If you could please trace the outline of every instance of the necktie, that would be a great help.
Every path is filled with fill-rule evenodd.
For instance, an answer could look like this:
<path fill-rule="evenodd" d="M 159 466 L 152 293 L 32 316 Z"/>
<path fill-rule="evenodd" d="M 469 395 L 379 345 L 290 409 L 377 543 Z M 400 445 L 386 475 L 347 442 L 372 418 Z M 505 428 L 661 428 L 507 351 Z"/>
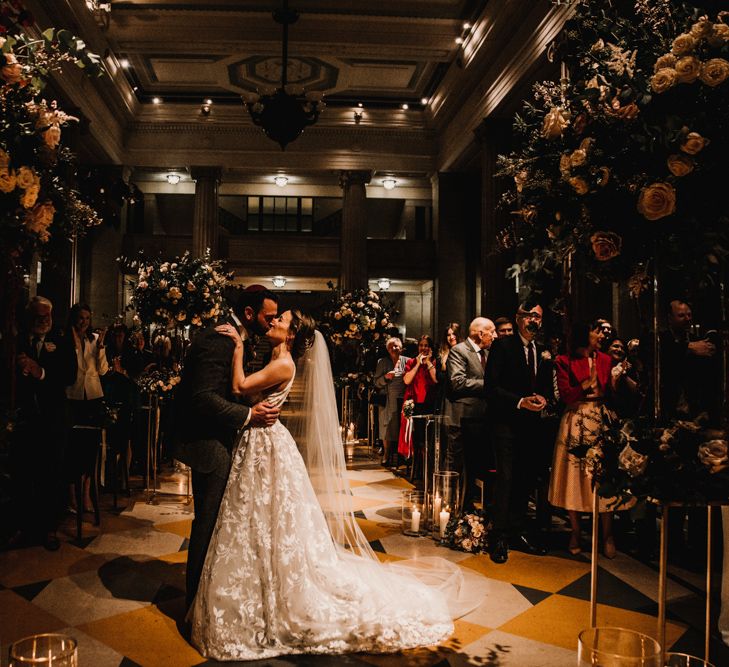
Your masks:
<path fill-rule="evenodd" d="M 33 336 L 31 343 L 32 356 L 36 361 L 39 357 L 40 346 L 42 339 L 38 336 Z"/>
<path fill-rule="evenodd" d="M 530 372 L 530 376 L 533 386 L 536 379 L 536 353 L 534 343 L 530 342 L 527 347 L 528 349 L 528 364 Z"/>
<path fill-rule="evenodd" d="M 486 354 L 484 349 L 480 349 L 479 352 L 481 365 L 483 370 L 485 370 L 486 364 Z"/>

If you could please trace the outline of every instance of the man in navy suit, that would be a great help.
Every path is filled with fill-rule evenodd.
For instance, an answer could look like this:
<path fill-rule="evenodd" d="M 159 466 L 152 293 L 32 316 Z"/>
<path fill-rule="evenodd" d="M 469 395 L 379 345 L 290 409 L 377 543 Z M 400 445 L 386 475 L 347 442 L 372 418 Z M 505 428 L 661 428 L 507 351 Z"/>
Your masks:
<path fill-rule="evenodd" d="M 488 357 L 485 374 L 485 391 L 488 398 L 493 429 L 492 436 L 496 466 L 496 478 L 493 519 L 494 525 L 490 556 L 495 563 L 504 563 L 508 558 L 509 546 L 536 555 L 545 554 L 544 548 L 525 532 L 528 500 L 531 490 L 535 488 L 538 471 L 545 458 L 545 431 L 542 413 L 553 394 L 552 362 L 541 345 L 537 345 L 535 340 L 542 323 L 543 311 L 539 303 L 525 302 L 519 306 L 516 315 L 517 334 L 495 340 Z"/>

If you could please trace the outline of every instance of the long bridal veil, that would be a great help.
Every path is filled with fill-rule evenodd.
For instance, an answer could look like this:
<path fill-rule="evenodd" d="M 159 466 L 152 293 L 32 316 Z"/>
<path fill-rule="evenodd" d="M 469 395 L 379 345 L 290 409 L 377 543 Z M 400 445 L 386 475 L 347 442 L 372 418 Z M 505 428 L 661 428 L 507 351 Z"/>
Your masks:
<path fill-rule="evenodd" d="M 395 572 L 401 576 L 415 576 L 422 584 L 442 590 L 453 618 L 458 618 L 478 606 L 483 598 L 483 586 L 473 585 L 475 580 L 481 580 L 474 574 L 470 576 L 459 567 L 443 558 L 424 557 L 390 563 L 381 563 L 362 531 L 354 515 L 352 495 L 346 473 L 346 467 L 329 356 L 323 335 L 316 330 L 313 345 L 298 362 L 296 380 L 289 396 L 286 423 L 302 454 L 311 482 L 328 524 L 332 539 L 342 559 L 360 558 L 372 561 L 374 577 L 381 573 L 386 584 L 388 573 Z"/>

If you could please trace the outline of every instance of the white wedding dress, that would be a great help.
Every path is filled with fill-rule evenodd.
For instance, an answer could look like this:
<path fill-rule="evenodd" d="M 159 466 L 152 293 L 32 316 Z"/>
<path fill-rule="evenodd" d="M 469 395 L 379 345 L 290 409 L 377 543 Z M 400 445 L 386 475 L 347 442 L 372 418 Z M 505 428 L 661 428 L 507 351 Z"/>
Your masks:
<path fill-rule="evenodd" d="M 272 427 L 246 429 L 233 455 L 231 472 L 205 563 L 199 588 L 191 610 L 192 641 L 205 657 L 221 660 L 253 660 L 288 654 L 363 652 L 388 652 L 437 643 L 453 633 L 452 619 L 445 596 L 437 588 L 420 583 L 416 578 L 336 545 L 302 457 L 290 432 L 278 421 Z M 280 407 L 284 403 L 293 383 L 293 377 L 284 390 L 271 393 L 266 400 Z"/>

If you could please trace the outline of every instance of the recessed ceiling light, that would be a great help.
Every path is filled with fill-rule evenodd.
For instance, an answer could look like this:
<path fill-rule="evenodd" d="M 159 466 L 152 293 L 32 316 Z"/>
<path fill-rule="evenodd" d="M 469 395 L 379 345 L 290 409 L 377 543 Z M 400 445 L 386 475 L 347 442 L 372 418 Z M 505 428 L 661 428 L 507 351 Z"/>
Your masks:
<path fill-rule="evenodd" d="M 157 97 L 153 97 L 152 99 L 152 103 L 155 104 L 161 104 L 162 100 L 161 98 Z"/>
<path fill-rule="evenodd" d="M 401 107 L 403 110 L 407 110 L 409 109 L 409 105 L 407 103 L 403 103 Z"/>
<path fill-rule="evenodd" d="M 396 184 L 396 180 L 393 178 L 385 178 L 382 182 L 383 187 L 387 190 L 391 190 L 395 188 Z"/>
<path fill-rule="evenodd" d="M 180 174 L 172 172 L 166 175 L 166 179 L 168 183 L 172 185 L 176 185 L 180 182 L 181 178 Z"/>
<path fill-rule="evenodd" d="M 204 104 L 209 105 L 211 105 L 213 103 L 212 99 L 207 98 L 207 99 L 204 100 Z"/>
<path fill-rule="evenodd" d="M 467 22 L 464 22 L 462 28 L 463 26 L 463 30 L 470 30 L 472 26 L 471 23 Z"/>
<path fill-rule="evenodd" d="M 124 58 L 122 58 L 119 62 L 120 66 L 125 69 L 130 67 L 130 62 L 128 59 Z"/>
<path fill-rule="evenodd" d="M 358 102 L 357 106 L 360 108 L 364 107 L 363 106 L 363 103 L 362 102 Z"/>
<path fill-rule="evenodd" d="M 284 176 L 276 176 L 274 179 L 275 184 L 279 187 L 283 187 L 282 188 L 286 186 L 288 182 L 288 178 Z"/>
<path fill-rule="evenodd" d="M 423 105 L 427 105 L 429 100 L 428 99 L 427 97 L 422 97 L 421 100 L 421 104 Z"/>
<path fill-rule="evenodd" d="M 455 38 L 455 43 L 459 45 L 463 44 L 464 40 L 461 36 Z"/>

